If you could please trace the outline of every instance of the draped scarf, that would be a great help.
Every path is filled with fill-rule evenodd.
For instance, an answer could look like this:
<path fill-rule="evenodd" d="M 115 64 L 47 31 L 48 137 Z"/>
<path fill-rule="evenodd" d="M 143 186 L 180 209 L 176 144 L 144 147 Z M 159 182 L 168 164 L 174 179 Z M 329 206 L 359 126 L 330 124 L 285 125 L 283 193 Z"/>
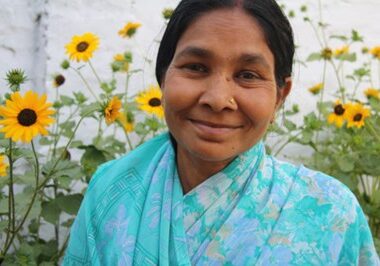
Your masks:
<path fill-rule="evenodd" d="M 124 157 L 102 165 L 93 176 L 72 228 L 69 245 L 62 265 L 300 265 L 304 263 L 311 265 L 335 265 L 342 257 L 350 261 L 358 260 L 376 262 L 377 257 L 369 231 L 358 204 L 351 204 L 354 199 L 341 184 L 332 179 L 303 167 L 299 168 L 287 163 L 283 163 L 265 155 L 264 145 L 261 141 L 247 151 L 239 155 L 226 167 L 183 196 L 182 189 L 176 166 L 176 155 L 169 134 L 164 134 L 144 144 Z M 353 250 L 352 243 L 346 243 L 347 232 L 354 236 L 362 234 L 360 241 L 356 245 L 362 246 Z M 351 203 L 334 206 L 330 201 L 337 198 L 337 202 Z M 326 233 L 317 226 L 327 224 Z M 323 232 L 323 237 L 315 237 Z M 300 234 L 299 229 L 306 231 Z"/>

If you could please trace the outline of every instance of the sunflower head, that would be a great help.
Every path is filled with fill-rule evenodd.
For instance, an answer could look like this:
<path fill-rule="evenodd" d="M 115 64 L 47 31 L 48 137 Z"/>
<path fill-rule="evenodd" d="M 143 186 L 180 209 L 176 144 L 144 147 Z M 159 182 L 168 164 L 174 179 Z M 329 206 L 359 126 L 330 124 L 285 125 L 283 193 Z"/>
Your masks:
<path fill-rule="evenodd" d="M 380 60 L 380 46 L 376 46 L 374 47 L 369 51 L 371 55 L 375 58 Z"/>
<path fill-rule="evenodd" d="M 162 12 L 163 17 L 165 20 L 169 20 L 171 17 L 174 11 L 172 8 L 165 8 Z"/>
<path fill-rule="evenodd" d="M 114 60 L 111 65 L 112 71 L 115 72 L 121 71 L 122 72 L 128 72 L 129 70 L 130 64 L 132 61 L 132 54 L 129 52 L 127 52 L 123 54 L 117 54 L 114 56 Z"/>
<path fill-rule="evenodd" d="M 66 50 L 66 54 L 70 55 L 69 56 L 70 60 L 76 60 L 77 62 L 81 61 L 86 62 L 93 56 L 93 52 L 98 49 L 99 43 L 99 38 L 95 35 L 92 33 L 86 33 L 84 34 L 79 36 L 77 35 L 73 36 L 71 42 L 69 43 L 65 46 Z"/>
<path fill-rule="evenodd" d="M 375 99 L 380 100 L 380 90 L 378 89 L 373 88 L 369 88 L 365 90 L 364 93 L 369 100 L 371 98 Z"/>
<path fill-rule="evenodd" d="M 120 100 L 117 96 L 115 96 L 111 99 L 104 105 L 103 112 L 107 125 L 111 124 L 112 123 L 118 118 L 120 114 L 120 110 L 122 106 L 122 104 Z"/>
<path fill-rule="evenodd" d="M 138 104 L 140 109 L 150 114 L 156 115 L 159 118 L 163 118 L 164 114 L 163 108 L 162 105 L 162 93 L 159 87 L 158 86 L 154 86 L 152 85 L 146 90 L 142 92 L 136 97 L 136 101 Z"/>
<path fill-rule="evenodd" d="M 365 124 L 365 119 L 369 117 L 370 115 L 370 109 L 366 107 L 360 103 L 352 103 L 347 109 L 347 122 L 348 120 L 347 126 L 348 128 L 353 127 L 362 128 Z"/>
<path fill-rule="evenodd" d="M 309 91 L 310 92 L 315 95 L 316 95 L 323 89 L 324 85 L 323 83 L 319 83 L 317 84 L 312 87 L 311 87 L 308 89 Z"/>
<path fill-rule="evenodd" d="M 126 114 L 124 113 L 120 113 L 118 117 L 117 116 L 117 120 L 123 128 L 125 132 L 129 133 L 129 132 L 133 131 L 134 127 L 134 118 L 132 113 L 128 112 Z"/>
<path fill-rule="evenodd" d="M 324 48 L 321 52 L 321 55 L 323 59 L 327 60 L 331 60 L 333 53 L 333 51 L 329 48 L 328 47 Z"/>
<path fill-rule="evenodd" d="M 7 169 L 8 165 L 5 161 L 5 157 L 4 155 L 0 155 L 0 177 L 3 177 L 7 175 Z"/>
<path fill-rule="evenodd" d="M 5 78 L 9 86 L 13 92 L 17 91 L 20 89 L 20 85 L 24 83 L 27 79 L 27 78 L 23 70 L 19 69 L 12 69 L 6 73 L 6 78 Z"/>
<path fill-rule="evenodd" d="M 341 56 L 349 53 L 349 47 L 348 45 L 344 45 L 344 46 L 334 50 L 334 52 L 333 52 L 335 57 L 339 57 Z"/>
<path fill-rule="evenodd" d="M 4 132 L 6 138 L 10 138 L 14 141 L 21 141 L 25 143 L 30 142 L 33 138 L 39 134 L 46 135 L 48 134 L 47 127 L 55 121 L 50 116 L 56 112 L 50 108 L 52 104 L 45 101 L 47 97 L 44 93 L 41 97 L 36 93 L 30 90 L 23 96 L 18 92 L 11 94 L 11 98 L 7 100 L 5 106 L 0 106 L 0 115 L 2 118 L 0 121 L 0 125 L 2 125 L 0 132 Z"/>
<path fill-rule="evenodd" d="M 141 25 L 141 23 L 132 22 L 128 22 L 118 33 L 121 37 L 126 38 L 131 38 L 135 34 L 137 30 Z"/>
<path fill-rule="evenodd" d="M 335 126 L 339 128 L 342 127 L 346 119 L 346 112 L 347 106 L 350 104 L 344 104 L 339 100 L 337 100 L 334 105 L 333 112 L 329 114 L 327 120 L 329 124 L 335 124 Z"/>
<path fill-rule="evenodd" d="M 61 74 L 58 74 L 54 76 L 53 82 L 53 86 L 57 88 L 63 85 L 65 81 L 65 77 Z"/>

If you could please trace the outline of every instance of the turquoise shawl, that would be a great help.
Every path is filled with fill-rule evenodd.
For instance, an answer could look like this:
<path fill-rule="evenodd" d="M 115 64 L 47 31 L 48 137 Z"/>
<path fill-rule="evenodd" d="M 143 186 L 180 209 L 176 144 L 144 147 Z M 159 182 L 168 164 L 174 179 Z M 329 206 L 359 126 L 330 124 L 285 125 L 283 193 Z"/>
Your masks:
<path fill-rule="evenodd" d="M 174 150 L 168 134 L 164 134 L 146 143 L 122 158 L 106 163 L 99 168 L 91 181 L 73 226 L 63 265 L 287 265 L 380 265 L 366 219 L 353 194 L 343 185 L 327 175 L 279 161 L 267 155 L 261 142 L 236 158 L 224 169 L 211 177 L 184 196 L 177 171 Z"/>

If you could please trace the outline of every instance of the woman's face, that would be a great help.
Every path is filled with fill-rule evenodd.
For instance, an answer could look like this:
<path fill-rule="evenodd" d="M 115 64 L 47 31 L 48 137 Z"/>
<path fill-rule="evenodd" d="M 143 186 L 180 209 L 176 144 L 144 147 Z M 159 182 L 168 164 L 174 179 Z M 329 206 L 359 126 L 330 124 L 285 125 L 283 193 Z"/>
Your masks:
<path fill-rule="evenodd" d="M 237 8 L 217 10 L 208 13 L 196 19 L 183 34 L 177 45 L 175 54 L 166 74 L 162 85 L 165 116 L 169 129 L 176 140 L 178 153 L 194 159 L 210 162 L 229 162 L 237 155 L 247 150 L 254 145 L 262 138 L 275 114 L 277 107 L 281 104 L 289 90 L 290 86 L 277 93 L 274 70 L 274 58 L 267 44 L 262 30 L 258 23 L 243 11 Z"/>

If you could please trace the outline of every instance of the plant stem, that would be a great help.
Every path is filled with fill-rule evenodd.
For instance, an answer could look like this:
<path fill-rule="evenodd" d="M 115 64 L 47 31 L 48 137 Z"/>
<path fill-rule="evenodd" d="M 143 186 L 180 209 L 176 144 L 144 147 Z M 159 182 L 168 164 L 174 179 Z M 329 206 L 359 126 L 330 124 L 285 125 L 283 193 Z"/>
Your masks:
<path fill-rule="evenodd" d="M 82 74 L 79 70 L 72 67 L 71 67 L 80 77 L 89 91 L 98 102 L 100 103 L 100 100 L 99 99 L 93 91 L 88 83 Z"/>
<path fill-rule="evenodd" d="M 290 136 L 286 142 L 282 145 L 280 147 L 276 152 L 274 155 L 275 158 L 289 143 L 290 143 L 295 140 L 298 136 L 302 134 L 302 129 L 301 131 L 296 134 L 297 135 L 291 136 Z"/>
<path fill-rule="evenodd" d="M 380 136 L 374 128 L 372 123 L 370 123 L 372 122 L 368 120 L 367 123 L 367 127 L 370 133 L 380 142 Z"/>
<path fill-rule="evenodd" d="M 101 79 L 100 78 L 95 70 L 95 69 L 92 64 L 90 60 L 88 62 L 90 67 L 96 78 L 99 83 L 100 86 L 102 83 Z"/>
<path fill-rule="evenodd" d="M 33 206 L 36 197 L 39 190 L 38 188 L 39 178 L 39 163 L 37 154 L 34 145 L 33 141 L 32 139 L 31 143 L 33 154 L 35 158 L 35 173 L 36 177 L 35 182 L 35 189 L 31 200 L 28 206 L 27 210 L 22 219 L 19 225 L 12 231 L 12 235 L 10 239 L 8 244 L 5 247 L 3 254 L 5 256 L 8 250 L 12 244 L 14 239 L 17 234 L 22 228 Z"/>
<path fill-rule="evenodd" d="M 13 233 L 15 228 L 15 209 L 14 211 L 15 205 L 14 200 L 13 179 L 13 170 L 12 145 L 12 141 L 10 138 L 9 143 L 9 152 L 8 156 L 9 166 L 9 171 L 10 177 L 9 182 L 8 203 L 8 225 L 5 243 L 4 244 L 4 248 L 2 253 L 1 254 L 5 256 L 6 252 L 6 247 L 7 247 L 9 243 L 8 242 L 10 239 L 11 231 L 13 235 Z"/>
<path fill-rule="evenodd" d="M 41 183 L 38 188 L 40 189 L 44 187 L 46 183 L 50 180 L 52 174 L 57 166 L 59 162 L 64 156 L 65 152 L 72 141 L 74 137 L 79 126 L 83 120 L 86 116 L 92 113 L 92 111 L 85 114 L 81 117 L 73 131 L 72 135 L 70 136 L 69 140 L 66 145 L 58 159 L 55 162 L 50 172 L 48 174 L 47 172 L 47 177 Z"/>

